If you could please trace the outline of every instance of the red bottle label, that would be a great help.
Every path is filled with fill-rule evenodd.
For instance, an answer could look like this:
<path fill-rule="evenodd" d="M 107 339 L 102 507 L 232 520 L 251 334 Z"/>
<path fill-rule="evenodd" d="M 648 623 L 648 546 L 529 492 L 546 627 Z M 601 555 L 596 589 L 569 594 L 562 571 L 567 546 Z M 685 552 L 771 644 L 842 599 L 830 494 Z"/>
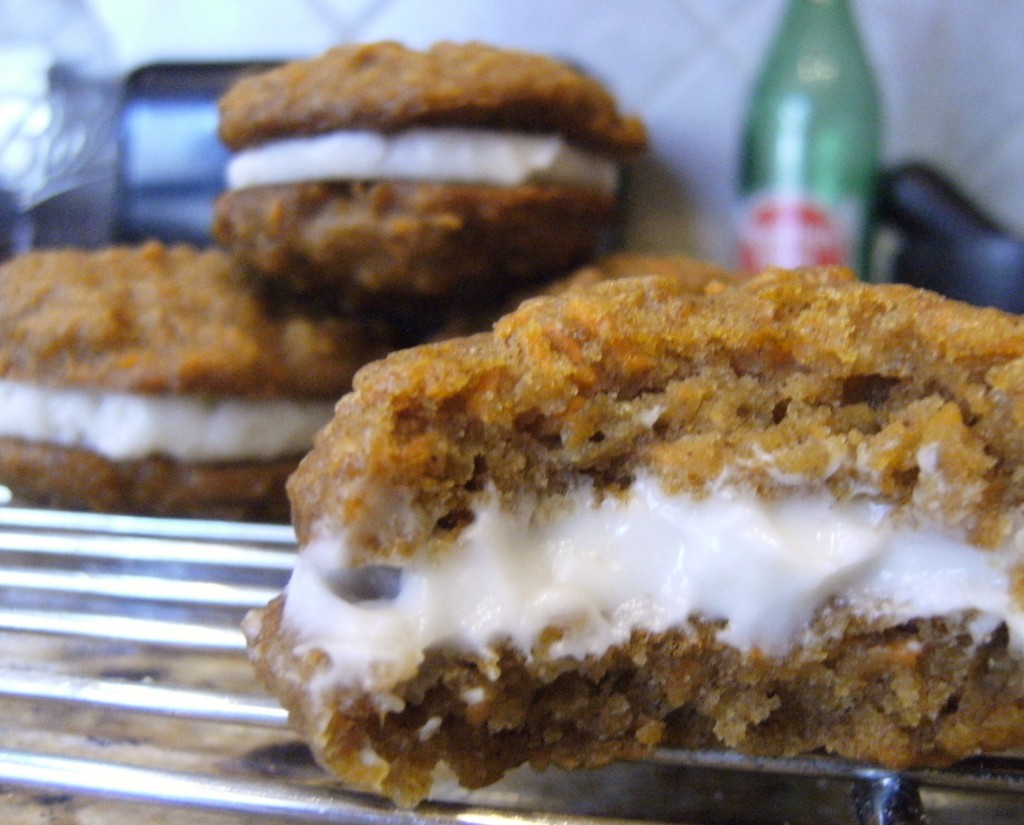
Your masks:
<path fill-rule="evenodd" d="M 739 265 L 745 271 L 758 272 L 768 266 L 792 267 L 822 265 L 852 265 L 850 238 L 855 236 L 853 230 L 856 220 L 850 209 L 831 208 L 809 197 L 762 196 L 753 198 L 744 205 L 739 227 Z"/>

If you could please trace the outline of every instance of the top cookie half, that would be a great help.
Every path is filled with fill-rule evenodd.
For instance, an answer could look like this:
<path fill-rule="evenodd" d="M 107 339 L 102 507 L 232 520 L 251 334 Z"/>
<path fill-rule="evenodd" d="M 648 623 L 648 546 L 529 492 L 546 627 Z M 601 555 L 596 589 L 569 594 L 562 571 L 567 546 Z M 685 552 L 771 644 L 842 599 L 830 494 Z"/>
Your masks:
<path fill-rule="evenodd" d="M 79 387 L 147 394 L 189 394 L 221 397 L 334 399 L 347 390 L 353 373 L 364 363 L 385 353 L 395 344 L 391 329 L 384 324 L 326 315 L 311 315 L 298 305 L 272 300 L 255 290 L 245 269 L 222 251 L 151 242 L 140 246 L 122 246 L 93 251 L 72 249 L 35 251 L 0 265 L 0 379 L 48 386 Z"/>
<path fill-rule="evenodd" d="M 290 63 L 277 69 L 239 81 L 220 102 L 220 137 L 232 151 L 288 136 L 320 134 L 336 130 L 361 129 L 390 132 L 416 127 L 449 126 L 564 135 L 571 143 L 614 157 L 626 158 L 644 149 L 647 134 L 640 120 L 622 115 L 608 91 L 598 82 L 564 64 L 544 56 L 480 44 L 440 42 L 424 52 L 411 50 L 392 42 L 337 47 L 314 60 Z"/>
<path fill-rule="evenodd" d="M 347 531 L 353 563 L 399 564 L 418 554 L 443 552 L 467 524 L 481 495 L 495 495 L 509 509 L 528 495 L 555 502 L 584 482 L 612 495 L 646 472 L 669 491 L 708 491 L 726 477 L 771 497 L 824 486 L 838 500 L 870 496 L 892 503 L 907 519 L 938 523 L 982 546 L 1002 542 L 1024 496 L 1020 423 L 1024 416 L 1024 325 L 1019 317 L 968 306 L 901 285 L 872 286 L 849 280 L 846 272 L 828 269 L 803 273 L 770 272 L 745 286 L 702 297 L 670 278 L 628 278 L 555 297 L 533 299 L 497 323 L 493 333 L 402 351 L 364 368 L 290 485 L 300 542 L 318 530 Z M 411 502 L 407 516 L 380 519 L 379 503 Z"/>

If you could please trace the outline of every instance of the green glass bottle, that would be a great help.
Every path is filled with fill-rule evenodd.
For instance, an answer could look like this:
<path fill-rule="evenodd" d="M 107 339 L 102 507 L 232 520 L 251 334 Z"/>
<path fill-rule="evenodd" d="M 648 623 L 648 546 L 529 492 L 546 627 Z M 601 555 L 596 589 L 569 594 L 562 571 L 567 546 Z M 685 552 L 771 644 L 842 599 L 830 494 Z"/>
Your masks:
<path fill-rule="evenodd" d="M 754 273 L 769 265 L 792 266 L 835 264 L 851 266 L 863 279 L 870 279 L 872 210 L 881 144 L 881 114 L 877 86 L 848 0 L 790 0 L 780 27 L 753 92 L 743 132 L 738 229 L 740 268 Z"/>

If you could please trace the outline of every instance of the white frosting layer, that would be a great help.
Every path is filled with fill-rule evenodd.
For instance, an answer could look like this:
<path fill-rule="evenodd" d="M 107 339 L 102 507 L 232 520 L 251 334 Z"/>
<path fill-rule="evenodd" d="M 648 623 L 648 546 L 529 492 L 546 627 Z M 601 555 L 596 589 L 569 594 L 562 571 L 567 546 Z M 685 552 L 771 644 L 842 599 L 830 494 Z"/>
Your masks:
<path fill-rule="evenodd" d="M 888 520 L 886 508 L 864 502 L 839 505 L 831 500 L 800 498 L 770 504 L 726 489 L 703 501 L 664 494 L 654 480 L 640 480 L 625 500 L 607 500 L 597 507 L 583 491 L 574 510 L 548 524 L 536 523 L 527 509 L 513 515 L 490 505 L 478 511 L 453 552 L 434 563 L 420 562 L 403 569 L 398 597 L 352 603 L 335 594 L 347 557 L 343 538 L 322 535 L 301 553 L 287 591 L 285 622 L 300 637 L 302 648 L 317 647 L 329 653 L 334 667 L 326 679 L 382 690 L 414 672 L 427 647 L 444 644 L 486 655 L 504 638 L 529 654 L 543 628 L 558 626 L 566 631 L 550 653 L 582 658 L 626 641 L 634 629 L 665 630 L 696 616 L 726 620 L 719 638 L 737 647 L 780 654 L 797 641 L 816 611 L 835 596 L 865 615 L 891 617 L 894 621 L 972 609 L 982 614 L 975 630 L 989 633 L 1001 620 L 1008 623 L 1014 644 L 1024 644 L 1024 612 L 1010 594 L 1009 561 L 1022 553 L 985 551 L 940 533 L 899 529 Z"/>
<path fill-rule="evenodd" d="M 480 183 L 507 186 L 538 182 L 572 184 L 611 193 L 615 191 L 618 167 L 614 161 L 568 145 L 560 136 L 519 134 L 467 129 L 435 129 L 419 128 L 392 134 L 363 131 L 342 131 L 315 136 L 283 139 L 241 151 L 230 159 L 227 169 L 227 186 L 232 189 L 263 185 L 324 180 L 412 180 L 465 183 Z"/>
<path fill-rule="evenodd" d="M 333 403 L 281 400 L 212 399 L 203 397 L 151 396 L 73 388 L 56 389 L 16 382 L 0 381 L 0 436 L 90 450 L 113 460 L 127 460 L 162 454 L 177 460 L 203 462 L 242 460 L 264 460 L 300 454 L 310 449 L 314 435 L 333 415 Z"/>

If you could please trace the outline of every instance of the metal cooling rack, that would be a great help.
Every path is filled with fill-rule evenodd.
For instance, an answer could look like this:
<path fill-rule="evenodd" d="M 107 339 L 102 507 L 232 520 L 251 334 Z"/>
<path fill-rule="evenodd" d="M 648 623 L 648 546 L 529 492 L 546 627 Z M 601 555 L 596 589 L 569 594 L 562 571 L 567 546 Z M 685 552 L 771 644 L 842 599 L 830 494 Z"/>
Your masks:
<path fill-rule="evenodd" d="M 35 822 L 61 808 L 61 822 L 120 822 L 144 810 L 149 822 L 187 823 L 274 822 L 336 822 L 358 825 L 613 825 L 627 822 L 902 825 L 906 823 L 1024 822 L 1024 759 L 1008 756 L 972 760 L 952 770 L 898 773 L 827 758 L 755 759 L 722 752 L 663 751 L 645 762 L 574 773 L 518 771 L 486 790 L 468 793 L 442 781 L 436 799 L 408 812 L 377 798 L 345 789 L 322 773 L 286 727 L 286 713 L 256 685 L 246 660 L 239 622 L 249 608 L 265 604 L 285 584 L 294 554 L 294 534 L 283 526 L 90 515 L 0 506 L 0 819 L 6 823 Z"/>

